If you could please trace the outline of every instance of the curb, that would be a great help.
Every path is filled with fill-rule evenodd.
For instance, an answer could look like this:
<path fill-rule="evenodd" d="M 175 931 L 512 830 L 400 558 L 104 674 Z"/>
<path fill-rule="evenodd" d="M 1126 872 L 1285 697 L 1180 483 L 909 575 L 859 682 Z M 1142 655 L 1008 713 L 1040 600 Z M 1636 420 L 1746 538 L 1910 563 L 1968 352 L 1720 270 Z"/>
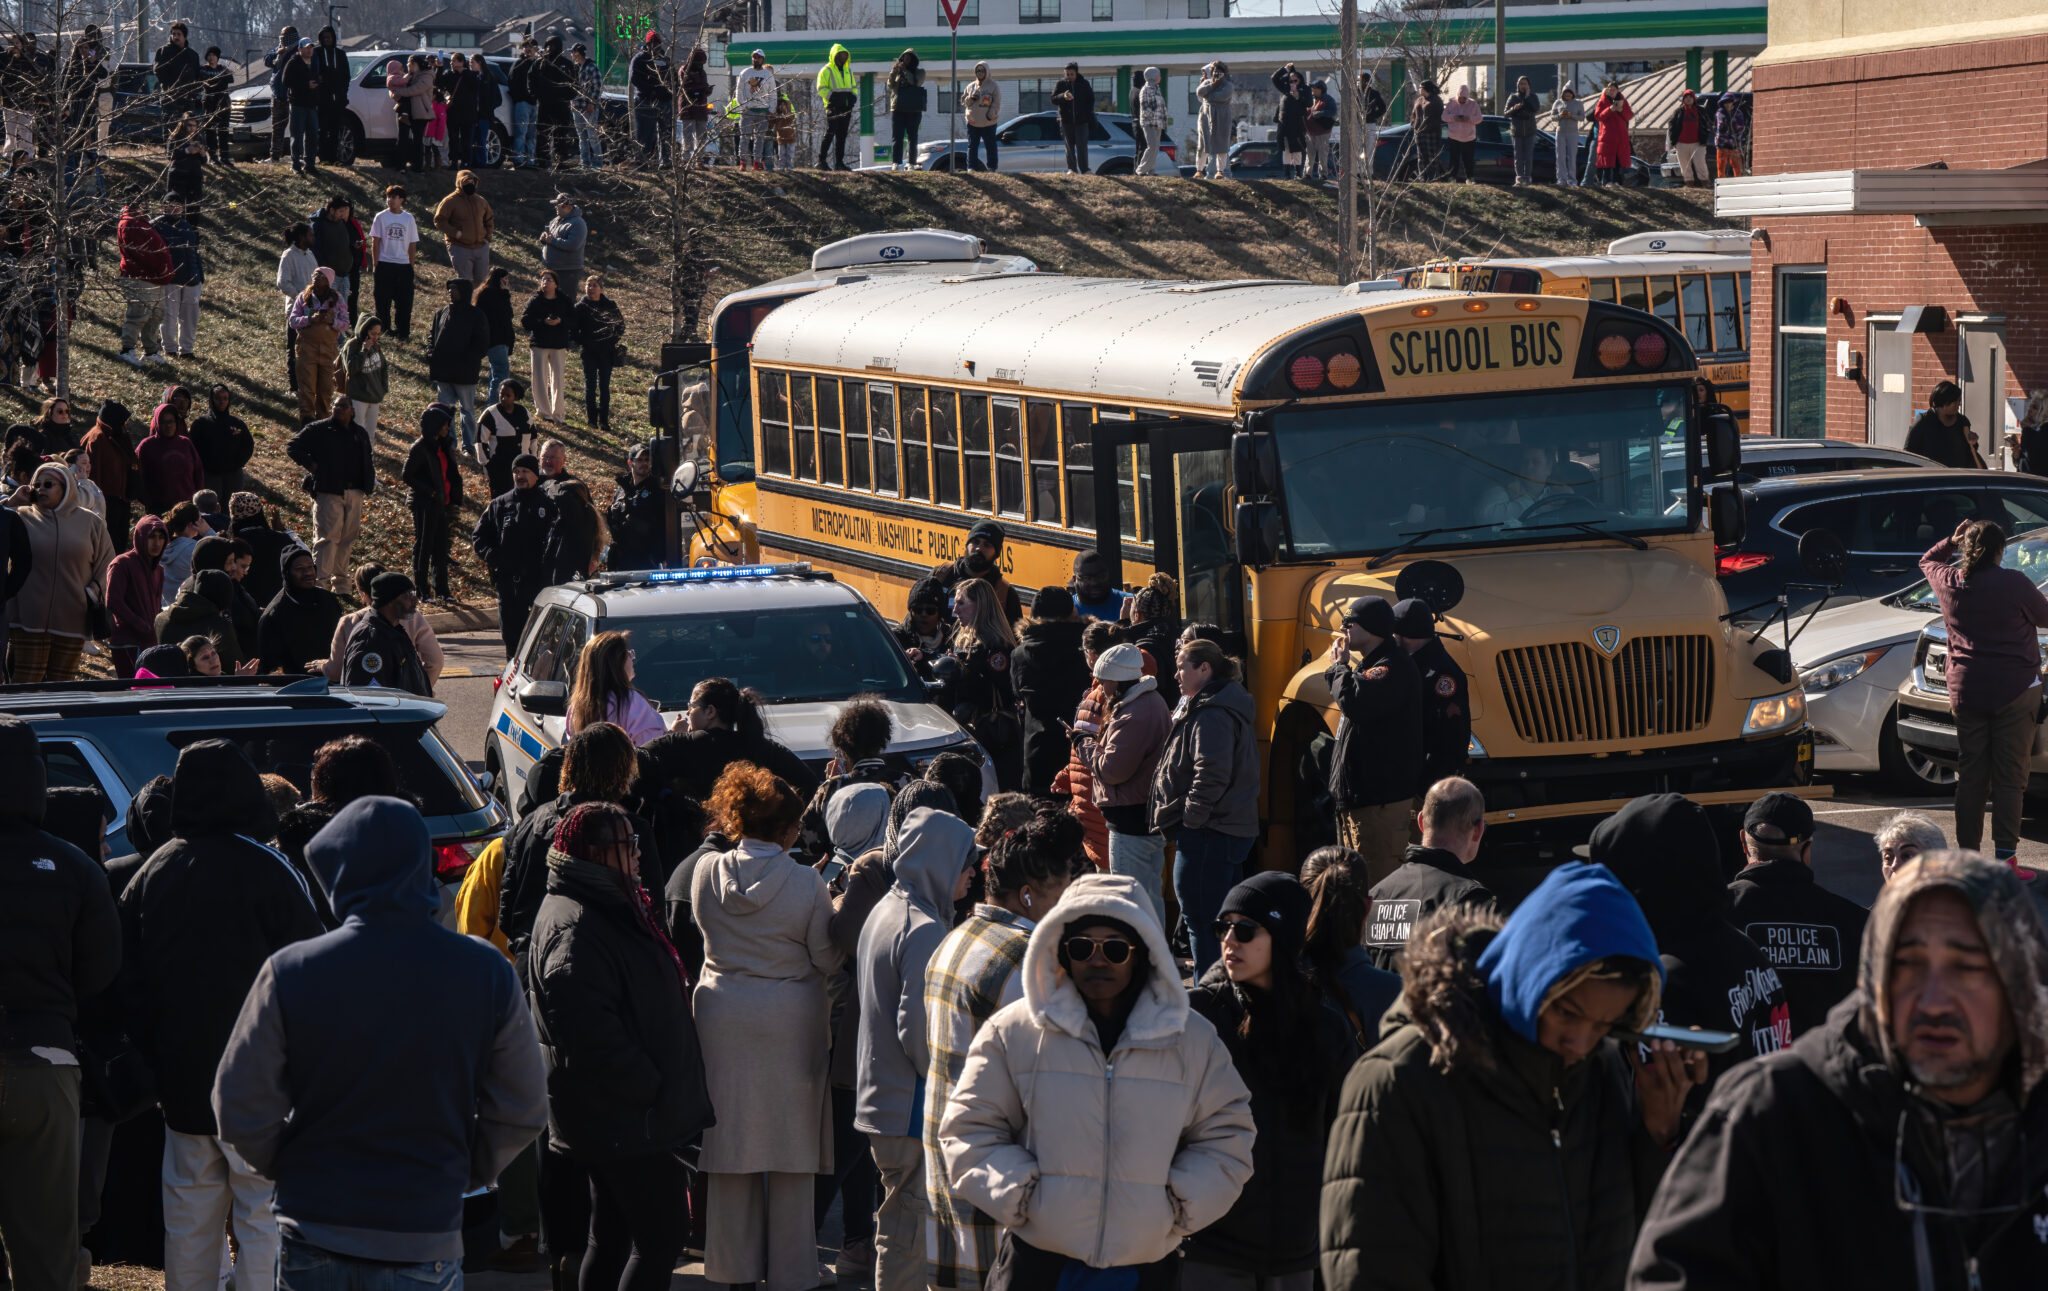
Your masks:
<path fill-rule="evenodd" d="M 437 634 L 468 631 L 495 630 L 499 625 L 499 617 L 496 608 L 459 606 L 444 610 L 436 610 L 424 616 L 427 626 Z"/>

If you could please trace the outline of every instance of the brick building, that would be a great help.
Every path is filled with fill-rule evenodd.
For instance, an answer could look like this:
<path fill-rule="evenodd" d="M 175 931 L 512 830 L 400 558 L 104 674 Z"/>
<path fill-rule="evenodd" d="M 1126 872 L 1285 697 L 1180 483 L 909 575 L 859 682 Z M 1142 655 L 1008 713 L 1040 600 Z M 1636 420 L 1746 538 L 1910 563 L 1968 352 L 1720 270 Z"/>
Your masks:
<path fill-rule="evenodd" d="M 1937 25 L 1949 10 L 1900 0 L 1772 0 L 1769 44 L 1755 65 L 1754 175 L 1718 181 L 1716 213 L 1752 220 L 1753 278 L 1751 400 L 1753 430 L 1782 435 L 1832 437 L 1899 445 L 1937 381 L 1957 381 L 1988 461 L 1994 459 L 2009 400 L 2048 383 L 2048 80 L 2048 0 L 1979 0 L 1968 22 Z"/>

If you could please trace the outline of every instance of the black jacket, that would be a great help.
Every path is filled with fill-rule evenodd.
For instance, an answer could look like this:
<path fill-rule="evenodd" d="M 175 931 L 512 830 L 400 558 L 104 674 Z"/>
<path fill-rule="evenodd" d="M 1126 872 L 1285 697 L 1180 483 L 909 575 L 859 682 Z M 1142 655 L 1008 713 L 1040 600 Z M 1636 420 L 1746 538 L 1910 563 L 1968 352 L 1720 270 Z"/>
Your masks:
<path fill-rule="evenodd" d="M 1212 1022 L 1249 1090 L 1255 1129 L 1252 1174 L 1224 1218 L 1189 1237 L 1184 1249 L 1188 1259 L 1271 1276 L 1314 1269 L 1318 1256 L 1318 1220 L 1326 1144 L 1345 1076 L 1357 1052 L 1344 1020 L 1310 992 L 1293 1031 L 1281 1042 L 1240 1035 L 1247 1005 L 1271 1008 L 1269 994 L 1249 1000 L 1216 963 L 1188 995 L 1189 1009 Z"/>
<path fill-rule="evenodd" d="M 305 673 L 307 664 L 328 658 L 336 628 L 346 609 L 333 592 L 317 585 L 302 591 L 281 583 L 278 591 L 266 606 L 260 618 L 256 641 L 260 672 Z M 281 555 L 279 563 L 283 566 L 305 549 L 292 546 Z"/>
<path fill-rule="evenodd" d="M 1729 921 L 1749 938 L 1778 972 L 1789 1001 L 1794 1035 L 1801 1035 L 1822 1025 L 1833 1006 L 1854 991 L 1868 911 L 1857 903 L 1819 886 L 1810 867 L 1793 859 L 1773 859 L 1747 865 L 1728 886 L 1731 896 Z"/>
<path fill-rule="evenodd" d="M 253 437 L 245 421 L 232 413 L 231 401 L 228 409 L 216 411 L 209 406 L 209 411 L 193 419 L 188 430 L 188 435 L 200 457 L 204 470 L 209 474 L 223 474 L 242 469 L 252 457 L 254 446 Z M 224 506 L 228 498 L 221 498 Z"/>
<path fill-rule="evenodd" d="M 1983 464 L 1974 451 L 1975 441 L 1970 432 L 1970 420 L 1959 413 L 1954 427 L 1944 426 L 1933 410 L 1921 414 L 1910 429 L 1905 442 L 1906 451 L 1928 458 L 1944 466 L 1961 469 L 1977 469 Z"/>
<path fill-rule="evenodd" d="M 226 66 L 219 66 L 209 70 L 202 65 L 201 72 L 202 96 L 202 109 L 208 116 L 226 112 L 230 93 L 233 87 L 233 74 Z"/>
<path fill-rule="evenodd" d="M 516 340 L 510 292 L 502 286 L 493 288 L 486 287 L 473 297 L 477 308 L 482 311 L 487 324 L 489 347 L 512 346 Z"/>
<path fill-rule="evenodd" d="M 508 939 L 510 953 L 524 976 L 527 971 L 526 946 L 547 890 L 548 873 L 547 856 L 557 828 L 576 805 L 603 800 L 594 795 L 564 792 L 525 813 L 506 836 L 500 892 L 498 927 Z M 654 847 L 652 832 L 638 816 L 633 816 L 640 841 L 640 868 L 652 890 L 660 889 L 664 873 Z"/>
<path fill-rule="evenodd" d="M 25 524 L 12 509 L 0 510 L 0 574 L 4 574 L 4 586 L 0 586 L 0 631 L 8 627 L 7 607 L 27 582 L 33 567 L 33 550 Z"/>
<path fill-rule="evenodd" d="M 324 211 L 314 212 L 309 221 L 314 233 L 312 246 L 318 265 L 333 269 L 338 276 L 353 276 L 362 270 L 366 238 L 354 218 L 334 219 Z M 321 94 L 325 93 L 324 79 Z"/>
<path fill-rule="evenodd" d="M 344 651 L 343 684 L 352 687 L 377 686 L 400 690 L 430 698 L 433 692 L 422 661 L 409 633 L 373 609 L 353 628 Z"/>
<path fill-rule="evenodd" d="M 1161 679 L 1170 685 L 1176 665 L 1178 641 L 1182 626 L 1178 621 L 1161 618 L 1146 620 L 1129 626 L 1120 633 L 1124 641 L 1138 646 L 1150 656 Z"/>
<path fill-rule="evenodd" d="M 634 107 L 649 110 L 665 109 L 673 103 L 672 72 L 664 54 L 659 62 L 650 49 L 644 46 L 632 56 L 629 66 L 628 82 L 633 94 Z"/>
<path fill-rule="evenodd" d="M 1389 638 L 1352 668 L 1346 661 L 1333 664 L 1325 672 L 1332 699 L 1340 709 L 1341 719 L 1331 766 L 1330 793 L 1340 810 L 1409 801 L 1420 791 L 1423 771 L 1422 686 L 1416 665 L 1395 639 Z"/>
<path fill-rule="evenodd" d="M 731 763 L 742 760 L 754 762 L 786 781 L 806 802 L 817 791 L 821 777 L 784 745 L 767 736 L 750 741 L 732 729 L 691 732 L 675 729 L 649 742 L 642 751 L 654 776 L 674 791 L 701 802 L 708 799 L 718 778 Z"/>
<path fill-rule="evenodd" d="M 316 85 L 317 77 L 309 60 L 299 58 L 295 54 L 283 62 L 280 77 L 286 103 L 293 106 L 319 106 L 325 101 L 325 85 Z"/>
<path fill-rule="evenodd" d="M 539 489 L 553 501 L 556 519 L 548 535 L 543 563 L 547 571 L 547 584 L 552 585 L 587 577 L 592 561 L 598 553 L 599 519 L 586 487 L 574 475 L 565 475 L 542 479 Z"/>
<path fill-rule="evenodd" d="M 300 548 L 289 534 L 272 528 L 260 516 L 242 521 L 233 527 L 233 535 L 249 544 L 252 554 L 252 564 L 243 581 L 243 587 L 260 606 L 267 606 L 283 588 L 282 562 L 285 551 Z"/>
<path fill-rule="evenodd" d="M 964 555 L 954 560 L 938 564 L 929 575 L 930 579 L 949 592 L 960 582 L 967 579 L 978 578 L 991 583 L 1003 601 L 1006 617 L 1013 623 L 1023 617 L 1022 602 L 1014 586 L 1009 583 L 998 566 L 982 571 L 976 571 L 969 566 L 968 557 Z"/>
<path fill-rule="evenodd" d="M 312 421 L 294 435 L 287 445 L 287 456 L 312 475 L 312 493 L 342 494 L 349 489 L 359 489 L 367 495 L 375 491 L 376 478 L 370 438 L 360 425 L 352 420 L 345 424 L 330 417 Z"/>
<path fill-rule="evenodd" d="M 340 808 L 323 801 L 306 800 L 279 815 L 277 846 L 291 864 L 306 880 L 323 928 L 331 930 L 340 925 L 330 901 L 306 858 L 305 849 L 312 838 L 334 818 Z"/>
<path fill-rule="evenodd" d="M 1071 746 L 1061 723 L 1071 722 L 1092 679 L 1080 641 L 1088 622 L 1075 619 L 1052 622 L 1029 621 L 1022 625 L 1019 645 L 1011 656 L 1011 681 L 1023 707 L 1024 785 L 1026 792 L 1042 795 L 1050 794 L 1053 779 L 1071 758 Z"/>
<path fill-rule="evenodd" d="M 625 325 L 619 305 L 609 297 L 594 301 L 586 295 L 578 298 L 571 312 L 571 326 L 574 339 L 580 347 L 584 361 L 588 363 L 616 363 L 619 348 L 624 338 Z"/>
<path fill-rule="evenodd" d="M 2018 1289 L 2048 1284 L 2048 1159 L 2048 1082 L 2039 1083 L 2018 1100 L 2021 1177 L 1983 1199 L 1986 1206 L 2021 1200 L 2021 1210 L 1972 1221 L 1901 1210 L 1896 1166 L 1902 1163 L 1919 1184 L 1921 1205 L 1952 1208 L 1931 1105 L 1908 1091 L 1862 1027 L 1860 992 L 1837 1005 L 1821 1028 L 1799 1037 L 1790 1050 L 1743 1065 L 1721 1081 L 1673 1159 L 1646 1217 L 1633 1259 L 1629 1286 L 1642 1291 L 1807 1291 L 1814 1288 Z M 1923 1238 L 1928 1276 L 1915 1276 Z"/>
<path fill-rule="evenodd" d="M 489 320 L 480 308 L 467 303 L 442 306 L 433 316 L 426 355 L 430 379 L 438 383 L 472 386 L 478 383 L 478 370 L 491 344 Z"/>
<path fill-rule="evenodd" d="M 473 534 L 473 549 L 486 564 L 494 582 L 502 591 L 537 590 L 547 585 L 546 549 L 557 513 L 557 505 L 538 487 L 527 489 L 515 488 L 491 500 L 480 516 Z"/>
<path fill-rule="evenodd" d="M 646 480 L 637 485 L 628 473 L 615 477 L 616 492 L 606 517 L 612 541 L 607 556 L 607 567 L 613 570 L 651 569 L 661 564 L 666 554 L 663 527 L 665 512 L 665 498 L 661 482 L 651 472 Z"/>
<path fill-rule="evenodd" d="M 113 983 L 121 962 L 121 925 L 108 879 L 97 860 L 41 829 L 48 776 L 33 728 L 14 719 L 0 719 L 0 1065 L 41 1062 L 30 1049 L 71 1050 L 79 1003 Z"/>
<path fill-rule="evenodd" d="M 431 442 L 421 437 L 410 446 L 401 478 L 408 487 L 410 505 L 414 507 L 428 506 L 455 507 L 460 505 L 463 495 L 458 453 L 451 439 L 439 438 Z"/>
<path fill-rule="evenodd" d="M 574 338 L 573 319 L 575 301 L 564 291 L 551 300 L 537 290 L 523 308 L 520 325 L 528 333 L 530 346 L 540 349 L 567 349 Z M 559 322 L 547 323 L 549 317 L 559 318 Z"/>
<path fill-rule="evenodd" d="M 548 1067 L 550 1145 L 582 1162 L 602 1162 L 676 1150 L 714 1121 L 689 995 L 678 963 L 655 929 L 643 897 L 628 892 L 611 870 L 565 857 L 548 867 L 545 898 L 535 922 L 529 949 L 529 996 Z"/>
<path fill-rule="evenodd" d="M 317 36 L 312 58 L 312 66 L 320 84 L 319 96 L 323 101 L 323 106 L 346 106 L 351 86 L 346 57 L 338 45 L 321 42 Z"/>
<path fill-rule="evenodd" d="M 1467 763 L 1470 744 L 1470 704 L 1467 678 L 1438 638 L 1430 640 L 1410 656 L 1419 674 L 1422 695 L 1423 773 L 1422 792 L 1439 780 L 1459 773 Z"/>
<path fill-rule="evenodd" d="M 159 86 L 167 97 L 196 102 L 202 70 L 200 54 L 189 43 L 181 47 L 168 41 L 156 51 L 153 62 Z"/>
<path fill-rule="evenodd" d="M 536 104 L 538 100 L 537 91 L 534 84 L 534 74 L 538 67 L 539 59 L 520 57 L 514 64 L 508 75 L 508 84 L 512 103 Z"/>
<path fill-rule="evenodd" d="M 576 76 L 575 68 L 563 54 L 548 53 L 542 55 L 533 74 L 532 81 L 540 112 L 554 119 L 558 115 L 563 121 L 575 96 Z"/>
<path fill-rule="evenodd" d="M 1302 78 L 1302 85 L 1298 93 L 1291 92 L 1290 80 L 1301 74 L 1283 67 L 1272 73 L 1271 83 L 1280 96 L 1276 119 L 1281 132 L 1289 134 L 1299 133 L 1305 128 L 1310 97 L 1306 76 Z"/>
<path fill-rule="evenodd" d="M 1094 122 L 1096 115 L 1095 91 L 1085 76 L 1070 82 L 1062 78 L 1054 83 L 1053 95 L 1063 137 L 1074 138 L 1078 129 L 1082 138 L 1086 137 L 1087 127 Z"/>
<path fill-rule="evenodd" d="M 1380 969 L 1398 973 L 1398 959 L 1415 924 L 1442 905 L 1492 906 L 1496 897 L 1473 877 L 1456 855 L 1439 849 L 1410 845 L 1401 864 L 1371 889 L 1372 905 L 1364 940 L 1368 955 Z"/>
<path fill-rule="evenodd" d="M 181 752 L 173 779 L 172 840 L 157 851 L 130 884 L 121 903 L 126 955 L 123 976 L 130 1034 L 153 1067 L 168 1128 L 187 1134 L 213 1134 L 216 1126 L 210 1103 L 214 1074 L 251 984 L 271 952 L 323 931 L 307 884 L 281 854 L 254 839 L 272 837 L 276 824 L 267 794 L 248 756 L 228 741 L 204 740 L 189 745 Z"/>
<path fill-rule="evenodd" d="M 1521 130 L 1533 130 L 1540 105 L 1538 97 L 1534 92 L 1526 94 L 1516 91 L 1507 96 L 1503 110 L 1510 120 L 1511 127 Z"/>

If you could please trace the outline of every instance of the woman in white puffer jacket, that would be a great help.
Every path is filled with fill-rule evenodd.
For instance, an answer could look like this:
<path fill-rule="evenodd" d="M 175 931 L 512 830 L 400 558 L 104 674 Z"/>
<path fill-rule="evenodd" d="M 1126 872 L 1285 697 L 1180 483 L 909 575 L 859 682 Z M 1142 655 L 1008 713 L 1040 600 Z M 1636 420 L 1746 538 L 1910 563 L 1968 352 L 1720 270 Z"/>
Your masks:
<path fill-rule="evenodd" d="M 1129 876 L 1091 875 L 1075 881 L 1033 932 L 1023 963 L 1025 997 L 997 1012 L 974 1039 L 939 1132 L 945 1168 L 953 1188 L 1007 1230 L 983 1291 L 1051 1291 L 1070 1262 L 1096 1269 L 1136 1266 L 1139 1291 L 1173 1284 L 1173 1256 L 1183 1238 L 1225 1215 L 1251 1173 L 1254 1132 L 1248 1092 L 1213 1026 L 1191 1010 L 1151 901 Z"/>

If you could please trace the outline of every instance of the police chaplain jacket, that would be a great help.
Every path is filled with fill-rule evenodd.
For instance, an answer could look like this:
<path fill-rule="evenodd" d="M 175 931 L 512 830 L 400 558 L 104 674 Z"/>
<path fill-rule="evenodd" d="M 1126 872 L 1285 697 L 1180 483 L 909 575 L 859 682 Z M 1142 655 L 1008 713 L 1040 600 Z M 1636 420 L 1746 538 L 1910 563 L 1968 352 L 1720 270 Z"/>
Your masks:
<path fill-rule="evenodd" d="M 1342 713 L 1332 765 L 1330 791 L 1339 808 L 1350 809 L 1412 800 L 1421 790 L 1423 767 L 1423 721 L 1421 680 L 1414 662 L 1396 640 L 1388 637 L 1353 669 L 1348 662 L 1333 663 L 1325 672 L 1331 695 Z"/>
<path fill-rule="evenodd" d="M 359 622 L 351 635 L 344 655 L 344 683 L 350 687 L 374 685 L 431 698 L 432 688 L 411 637 L 403 627 L 389 622 L 378 612 L 373 610 Z"/>
<path fill-rule="evenodd" d="M 1818 885 L 1808 864 L 1790 858 L 1766 860 L 1748 865 L 1730 884 L 1731 901 L 1729 921 L 1753 941 L 1777 971 L 1789 1000 L 1795 1036 L 1821 1026 L 1833 1006 L 1855 989 L 1860 949 L 1868 914 L 1863 907 Z"/>
<path fill-rule="evenodd" d="M 1372 907 L 1365 934 L 1365 949 L 1376 966 L 1390 972 L 1398 971 L 1396 960 L 1415 924 L 1441 906 L 1462 904 L 1482 909 L 1496 904 L 1494 895 L 1471 875 L 1457 855 L 1443 849 L 1412 845 L 1407 848 L 1403 863 L 1371 889 Z"/>

